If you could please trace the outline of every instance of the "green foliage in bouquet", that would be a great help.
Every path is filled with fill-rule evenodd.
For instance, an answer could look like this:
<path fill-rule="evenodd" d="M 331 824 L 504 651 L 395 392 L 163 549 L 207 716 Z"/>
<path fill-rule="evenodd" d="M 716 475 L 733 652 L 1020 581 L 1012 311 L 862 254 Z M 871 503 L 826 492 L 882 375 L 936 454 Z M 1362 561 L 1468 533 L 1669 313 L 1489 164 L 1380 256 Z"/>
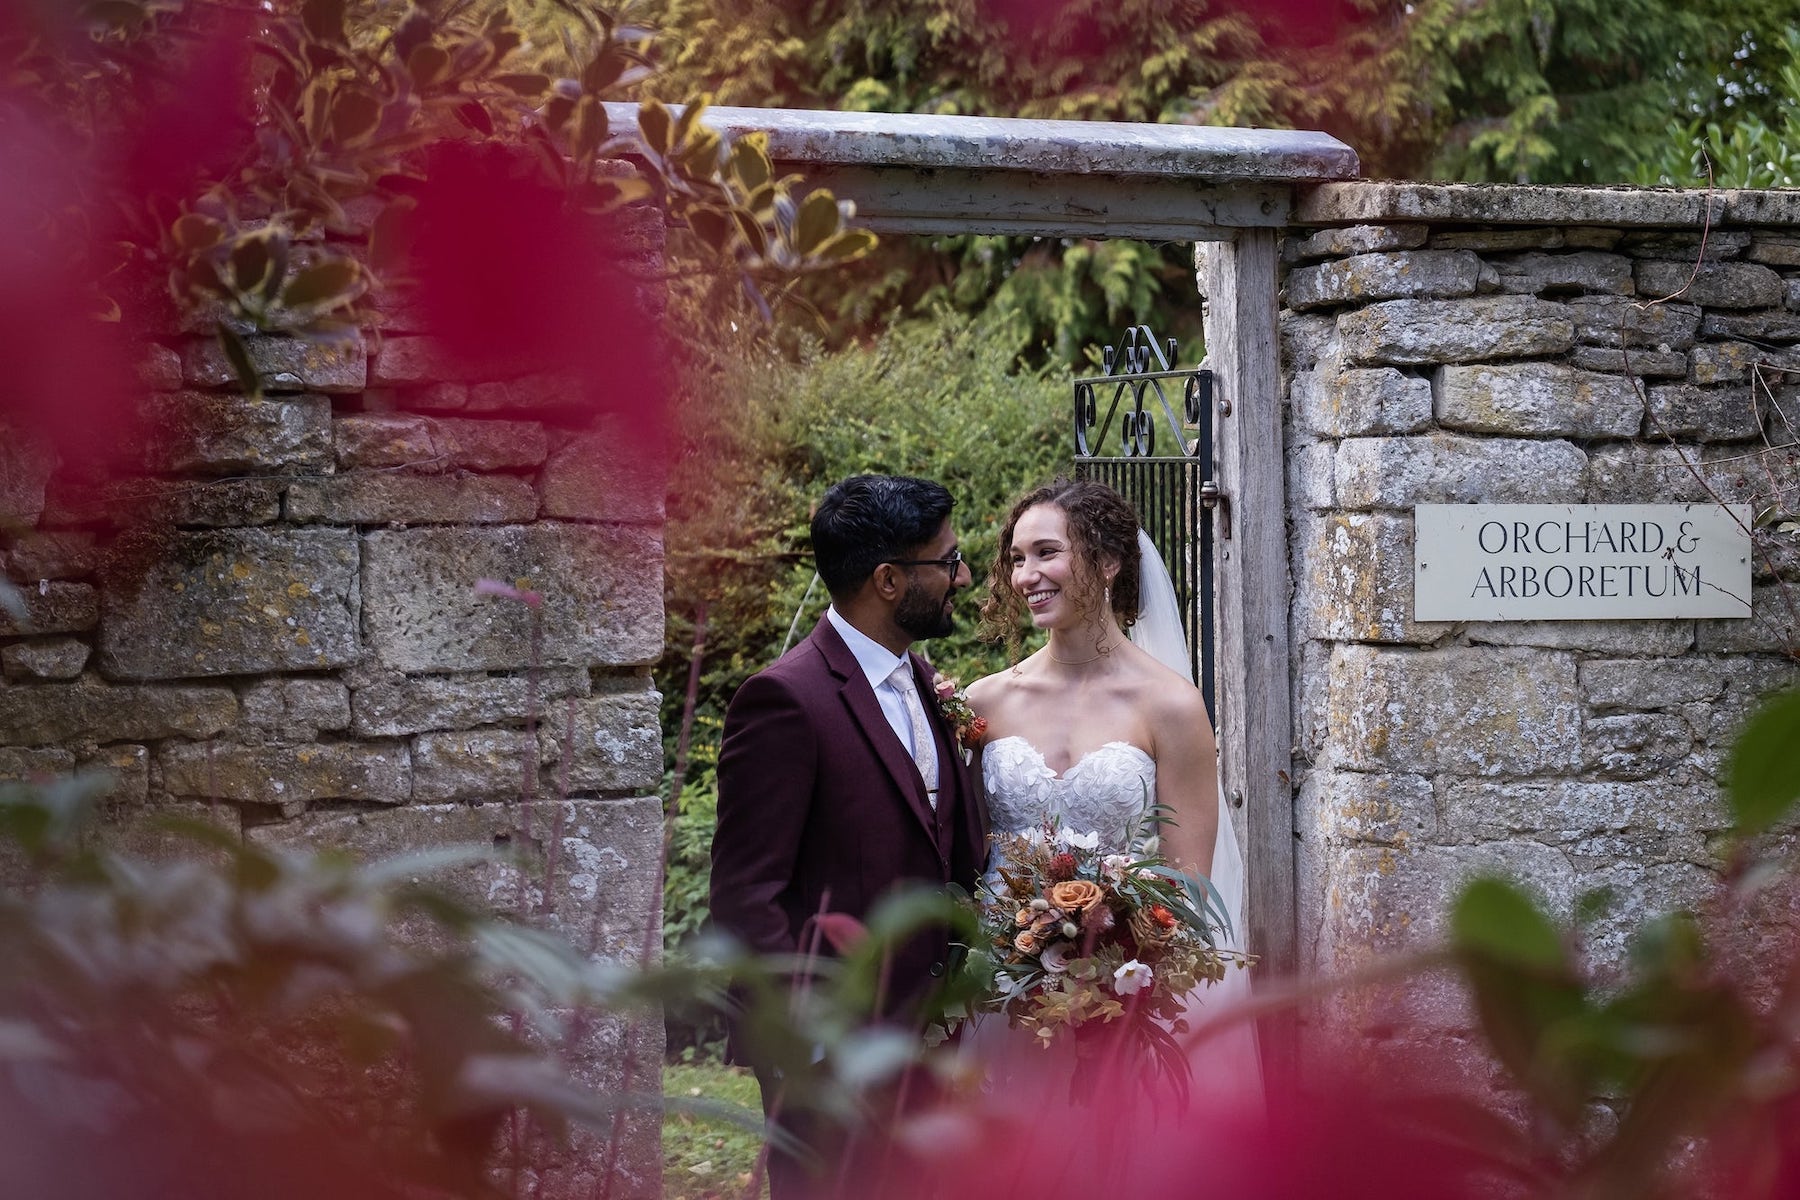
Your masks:
<path fill-rule="evenodd" d="M 974 898 L 982 935 L 969 960 L 982 994 L 974 1010 L 1002 1014 L 1011 1026 L 1031 1032 L 1048 1049 L 1097 1026 L 1119 1024 L 1118 1044 L 1130 1051 L 1143 1051 L 1158 1071 L 1185 1088 L 1188 1065 L 1178 1037 L 1187 1030 L 1184 1013 L 1190 992 L 1223 979 L 1227 970 L 1249 966 L 1249 956 L 1220 948 L 1220 935 L 1230 931 L 1224 905 L 1210 881 L 1178 872 L 1153 853 L 1100 853 L 1097 834 L 1052 826 L 992 837 L 996 866 Z"/>

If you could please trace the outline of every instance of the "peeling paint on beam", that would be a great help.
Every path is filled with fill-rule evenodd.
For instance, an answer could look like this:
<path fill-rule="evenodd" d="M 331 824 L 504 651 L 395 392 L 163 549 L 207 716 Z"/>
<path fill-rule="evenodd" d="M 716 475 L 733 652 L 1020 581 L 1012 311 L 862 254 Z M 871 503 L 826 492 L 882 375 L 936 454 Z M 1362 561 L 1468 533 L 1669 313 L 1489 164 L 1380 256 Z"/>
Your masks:
<path fill-rule="evenodd" d="M 1161 124 L 721 107 L 712 107 L 702 120 L 709 128 L 734 135 L 766 130 L 773 159 L 803 166 L 913 167 L 978 172 L 1026 172 L 1057 176 L 1086 175 L 1177 178 L 1191 180 L 1259 180 L 1284 183 L 1355 179 L 1360 168 L 1352 148 L 1324 133 Z M 636 129 L 636 104 L 606 104 L 610 124 L 616 129 Z"/>

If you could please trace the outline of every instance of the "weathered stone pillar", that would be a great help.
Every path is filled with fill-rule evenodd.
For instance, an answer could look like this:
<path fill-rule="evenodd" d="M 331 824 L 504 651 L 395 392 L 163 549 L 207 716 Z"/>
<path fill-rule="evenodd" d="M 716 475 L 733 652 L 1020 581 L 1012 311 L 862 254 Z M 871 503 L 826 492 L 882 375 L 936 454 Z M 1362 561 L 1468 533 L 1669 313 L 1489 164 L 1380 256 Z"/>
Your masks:
<path fill-rule="evenodd" d="M 662 478 L 641 448 L 618 449 L 578 381 L 545 376 L 457 377 L 410 304 L 387 302 L 387 324 L 331 352 L 281 335 L 249 338 L 267 393 L 247 400 L 214 341 L 194 324 L 164 323 L 147 351 L 143 407 L 155 431 L 136 478 L 97 485 L 65 474 L 45 450 L 0 434 L 0 566 L 28 594 L 29 624 L 0 615 L 0 780 L 102 765 L 117 773 L 103 837 L 164 853 L 173 845 L 141 834 L 150 815 L 196 815 L 269 845 L 331 847 L 370 858 L 456 842 L 504 847 L 527 865 L 468 868 L 448 881 L 470 899 L 561 931 L 584 952 L 631 961 L 660 952 L 661 740 L 650 670 L 662 646 Z M 590 1022 L 573 1063 L 592 1086 L 657 1093 L 663 1039 L 659 1019 Z M 659 1124 L 653 1115 L 630 1118 L 614 1196 L 660 1193 Z M 642 256 L 620 267 L 653 278 L 660 258 L 660 225 L 635 230 Z M 541 609 L 475 590 L 484 577 L 542 595 Z M 640 302 L 661 304 L 647 281 Z"/>

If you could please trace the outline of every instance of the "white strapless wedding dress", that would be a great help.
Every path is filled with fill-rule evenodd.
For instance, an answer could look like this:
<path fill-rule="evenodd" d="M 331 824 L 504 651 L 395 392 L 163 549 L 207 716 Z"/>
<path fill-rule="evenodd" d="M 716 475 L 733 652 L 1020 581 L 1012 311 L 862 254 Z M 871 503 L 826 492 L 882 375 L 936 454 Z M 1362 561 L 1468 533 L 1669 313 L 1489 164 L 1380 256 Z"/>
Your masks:
<path fill-rule="evenodd" d="M 982 766 L 991 830 L 998 834 L 1019 833 L 1052 822 L 1077 833 L 1096 832 L 1101 853 L 1146 853 L 1154 850 L 1154 827 L 1147 817 L 1156 795 L 1156 762 L 1149 752 L 1127 741 L 1108 742 L 1084 755 L 1059 776 L 1029 739 L 1015 735 L 989 741 L 982 750 Z M 1261 1104 L 1261 1072 L 1252 1025 L 1237 1020 L 1200 1039 L 1190 1055 L 1192 1090 L 1217 1098 Z M 1185 1019 L 1190 1030 L 1198 1029 L 1245 995 L 1245 973 L 1232 968 L 1223 983 L 1192 991 Z M 1004 1057 L 1017 1053 L 1019 1045 L 1029 1043 L 1038 1054 L 1036 1039 L 1010 1029 L 1002 1016 L 990 1013 L 978 1018 L 967 1044 L 979 1056 Z"/>
<path fill-rule="evenodd" d="M 1101 854 L 1148 850 L 1147 839 L 1154 835 L 1146 815 L 1155 798 L 1156 764 L 1150 753 L 1129 742 L 1113 741 L 1087 753 L 1059 777 L 1047 764 L 1042 754 L 1025 737 L 1009 736 L 989 742 L 983 749 L 983 770 L 991 829 L 997 833 L 1016 833 L 1052 822 L 1073 832 L 1096 832 Z"/>

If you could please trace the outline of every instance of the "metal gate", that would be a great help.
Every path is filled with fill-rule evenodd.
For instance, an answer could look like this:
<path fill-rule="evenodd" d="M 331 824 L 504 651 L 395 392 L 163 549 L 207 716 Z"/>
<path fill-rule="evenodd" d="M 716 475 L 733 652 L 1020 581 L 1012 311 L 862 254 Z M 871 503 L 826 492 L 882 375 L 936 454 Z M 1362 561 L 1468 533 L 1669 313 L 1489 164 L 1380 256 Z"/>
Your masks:
<path fill-rule="evenodd" d="M 1175 588 L 1191 658 L 1190 666 L 1216 724 L 1213 559 L 1214 514 L 1218 507 L 1218 489 L 1212 477 L 1212 372 L 1202 367 L 1175 369 L 1176 340 L 1160 341 L 1147 324 L 1128 329 L 1119 348 L 1104 347 L 1102 376 L 1074 382 L 1074 474 L 1106 483 L 1126 497 L 1138 511 L 1143 527 L 1167 564 Z M 1110 455 L 1102 451 L 1116 418 L 1118 425 L 1118 452 Z M 1168 398 L 1172 388 L 1180 391 L 1180 413 Z M 1227 514 L 1220 512 L 1222 537 L 1230 537 Z"/>

